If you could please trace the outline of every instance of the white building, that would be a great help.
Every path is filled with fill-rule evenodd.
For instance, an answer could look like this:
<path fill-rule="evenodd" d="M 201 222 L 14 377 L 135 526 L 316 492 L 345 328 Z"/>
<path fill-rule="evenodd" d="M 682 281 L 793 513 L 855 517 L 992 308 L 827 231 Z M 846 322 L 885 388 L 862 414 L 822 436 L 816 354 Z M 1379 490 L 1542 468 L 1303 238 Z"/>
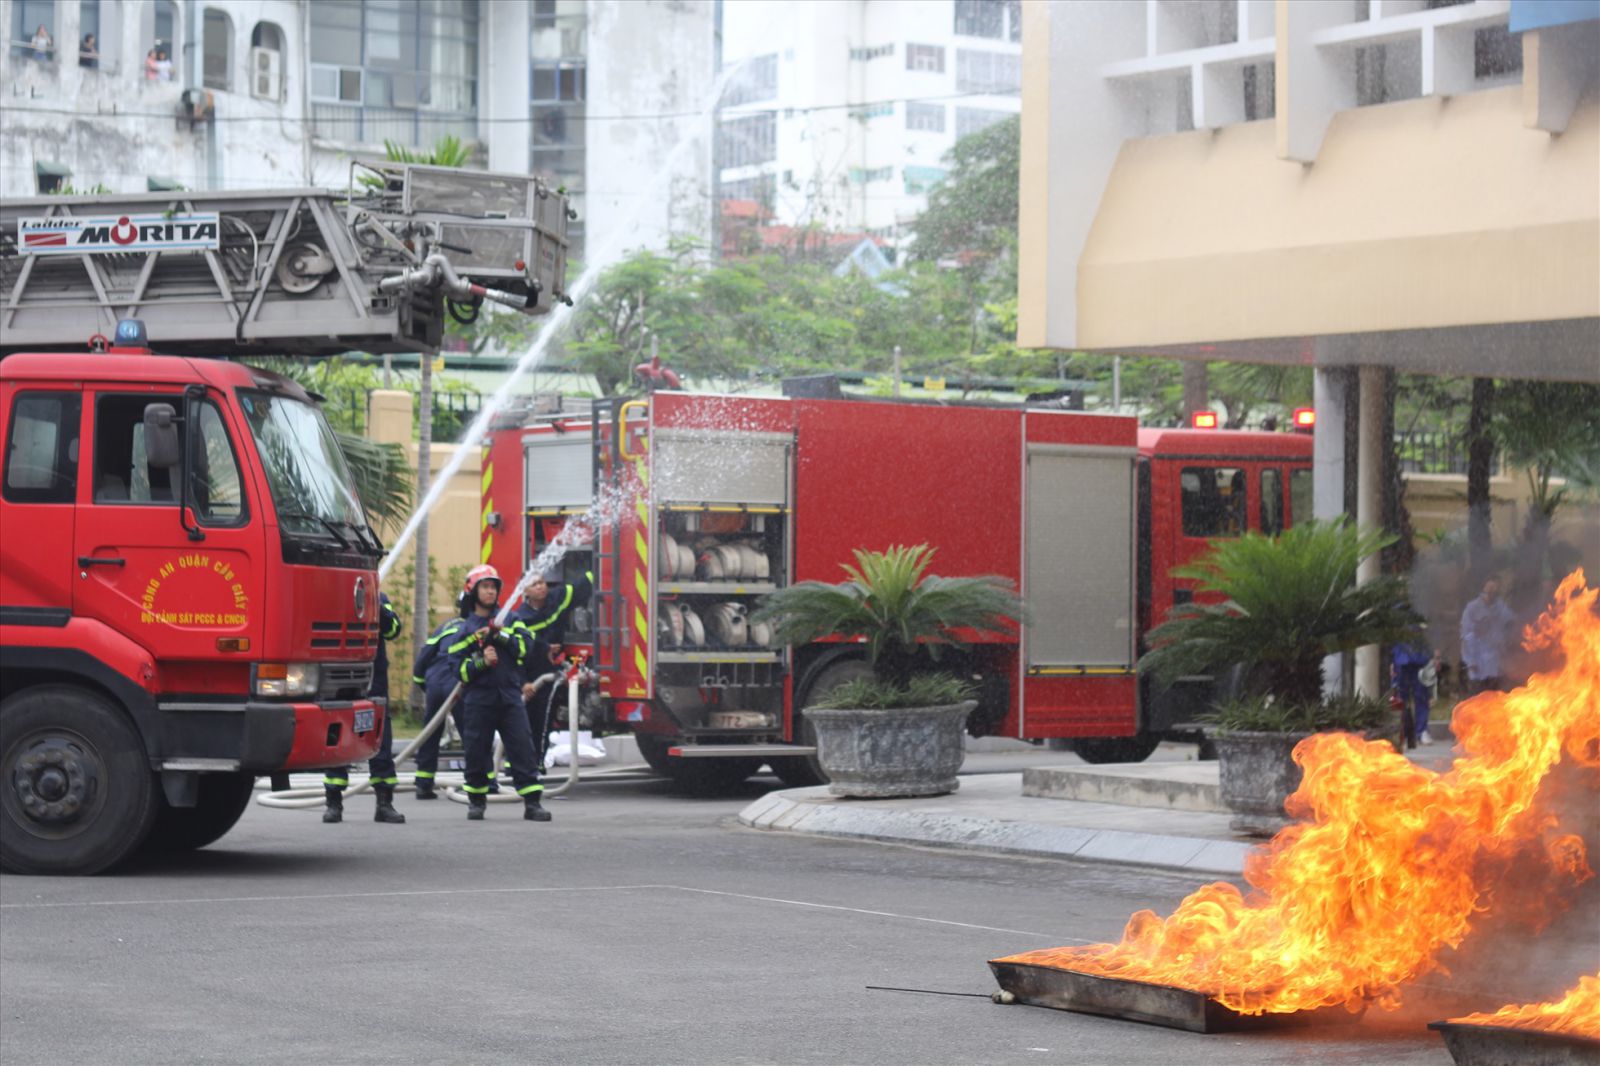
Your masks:
<path fill-rule="evenodd" d="M 733 0 L 723 10 L 723 63 L 738 68 L 724 97 L 718 152 L 723 199 L 754 199 L 771 207 L 778 222 L 865 230 L 892 240 L 926 205 L 926 192 L 946 176 L 945 156 L 958 138 L 1020 111 L 1022 5 L 1016 0 L 816 0 L 804 4 L 777 0 Z"/>
<path fill-rule="evenodd" d="M 714 0 L 44 0 L 0 0 L 0 23 L 9 35 L 0 61 L 0 195 L 22 197 L 68 185 L 76 191 L 345 186 L 351 157 L 383 156 L 385 140 L 426 150 L 451 133 L 475 146 L 475 163 L 496 170 L 548 174 L 574 194 L 581 219 L 573 231 L 580 251 L 614 223 L 625 246 L 662 246 L 672 235 L 712 236 L 711 89 L 715 71 Z M 166 50 L 171 67 L 159 65 L 155 50 Z"/>

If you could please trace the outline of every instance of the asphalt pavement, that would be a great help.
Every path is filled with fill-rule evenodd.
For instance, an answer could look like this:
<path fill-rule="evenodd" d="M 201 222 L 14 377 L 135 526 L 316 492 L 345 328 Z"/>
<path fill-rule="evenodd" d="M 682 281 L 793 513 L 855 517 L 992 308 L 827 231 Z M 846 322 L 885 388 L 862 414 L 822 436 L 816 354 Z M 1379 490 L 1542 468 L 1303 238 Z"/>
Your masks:
<path fill-rule="evenodd" d="M 524 823 L 516 805 L 494 805 L 483 823 L 467 823 L 462 804 L 400 798 L 406 826 L 374 825 L 370 797 L 351 798 L 343 825 L 323 826 L 316 812 L 251 808 L 235 830 L 213 847 L 185 856 L 147 859 L 114 876 L 83 879 L 0 877 L 0 1060 L 7 1064 L 376 1062 L 729 1063 L 1189 1063 L 1378 1062 L 1444 1066 L 1451 1060 L 1426 1020 L 1503 1001 L 1506 970 L 1442 1004 L 1277 1033 L 1198 1035 L 1141 1024 L 993 1002 L 987 959 L 1028 949 L 1114 939 L 1137 909 L 1167 910 L 1208 877 L 1122 863 L 998 854 L 749 829 L 738 815 L 778 787 L 774 778 L 755 778 L 733 797 L 697 800 L 642 772 L 582 783 L 571 798 L 550 800 L 554 823 Z M 1563 959 L 1518 986 L 1542 995 L 1570 979 Z M 967 776 L 961 790 L 972 796 L 1004 772 Z M 974 759 L 1003 765 L 1005 753 Z"/>

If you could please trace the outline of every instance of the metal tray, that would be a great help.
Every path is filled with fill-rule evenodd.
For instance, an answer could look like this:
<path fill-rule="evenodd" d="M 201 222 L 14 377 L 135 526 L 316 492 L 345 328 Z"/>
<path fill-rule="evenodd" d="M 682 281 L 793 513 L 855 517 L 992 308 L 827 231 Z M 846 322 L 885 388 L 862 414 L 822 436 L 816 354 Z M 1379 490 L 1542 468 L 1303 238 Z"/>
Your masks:
<path fill-rule="evenodd" d="M 1600 1040 L 1573 1034 L 1521 1027 L 1471 1024 L 1442 1021 L 1429 1023 L 1428 1028 L 1440 1033 L 1457 1066 L 1597 1066 L 1600 1062 Z"/>

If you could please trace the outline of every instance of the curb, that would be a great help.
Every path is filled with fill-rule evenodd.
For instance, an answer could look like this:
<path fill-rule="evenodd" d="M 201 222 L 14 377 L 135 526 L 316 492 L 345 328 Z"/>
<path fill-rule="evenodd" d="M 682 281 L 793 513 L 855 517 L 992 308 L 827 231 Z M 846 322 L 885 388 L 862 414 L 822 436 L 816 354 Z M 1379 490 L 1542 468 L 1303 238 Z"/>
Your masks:
<path fill-rule="evenodd" d="M 1100 830 L 896 809 L 871 809 L 870 800 L 848 806 L 810 802 L 795 795 L 812 789 L 772 792 L 748 804 L 738 815 L 739 822 L 749 828 L 766 831 L 787 831 L 821 836 L 927 846 L 992 853 L 1146 866 L 1177 871 L 1241 877 L 1246 857 L 1256 846 L 1239 842 L 1104 829 Z"/>

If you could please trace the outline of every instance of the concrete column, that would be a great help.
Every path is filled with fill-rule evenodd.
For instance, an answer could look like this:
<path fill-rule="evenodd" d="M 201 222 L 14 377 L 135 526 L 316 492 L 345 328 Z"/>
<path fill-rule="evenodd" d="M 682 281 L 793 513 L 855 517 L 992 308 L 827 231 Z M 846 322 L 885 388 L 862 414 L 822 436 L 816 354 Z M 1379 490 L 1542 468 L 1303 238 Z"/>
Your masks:
<path fill-rule="evenodd" d="M 1364 531 L 1382 528 L 1382 470 L 1385 385 L 1383 371 L 1381 367 L 1362 365 L 1359 371 L 1359 400 L 1357 486 L 1357 524 Z M 1381 694 L 1380 648 L 1374 644 L 1357 649 L 1355 660 L 1355 690 L 1358 695 L 1376 697 Z M 1357 574 L 1357 583 L 1364 584 L 1379 578 L 1381 562 L 1376 554 L 1360 563 Z"/>
<path fill-rule="evenodd" d="M 411 450 L 413 413 L 411 394 L 405 391 L 380 389 L 370 393 L 367 432 L 368 438 L 381 443 L 397 443 Z"/>
<path fill-rule="evenodd" d="M 1346 367 L 1317 367 L 1314 372 L 1314 408 L 1316 413 L 1313 465 L 1313 516 L 1320 520 L 1334 519 L 1345 515 L 1345 442 L 1347 414 L 1352 414 L 1353 373 Z M 1324 692 L 1330 696 L 1343 691 L 1344 656 L 1331 654 L 1324 661 Z"/>

